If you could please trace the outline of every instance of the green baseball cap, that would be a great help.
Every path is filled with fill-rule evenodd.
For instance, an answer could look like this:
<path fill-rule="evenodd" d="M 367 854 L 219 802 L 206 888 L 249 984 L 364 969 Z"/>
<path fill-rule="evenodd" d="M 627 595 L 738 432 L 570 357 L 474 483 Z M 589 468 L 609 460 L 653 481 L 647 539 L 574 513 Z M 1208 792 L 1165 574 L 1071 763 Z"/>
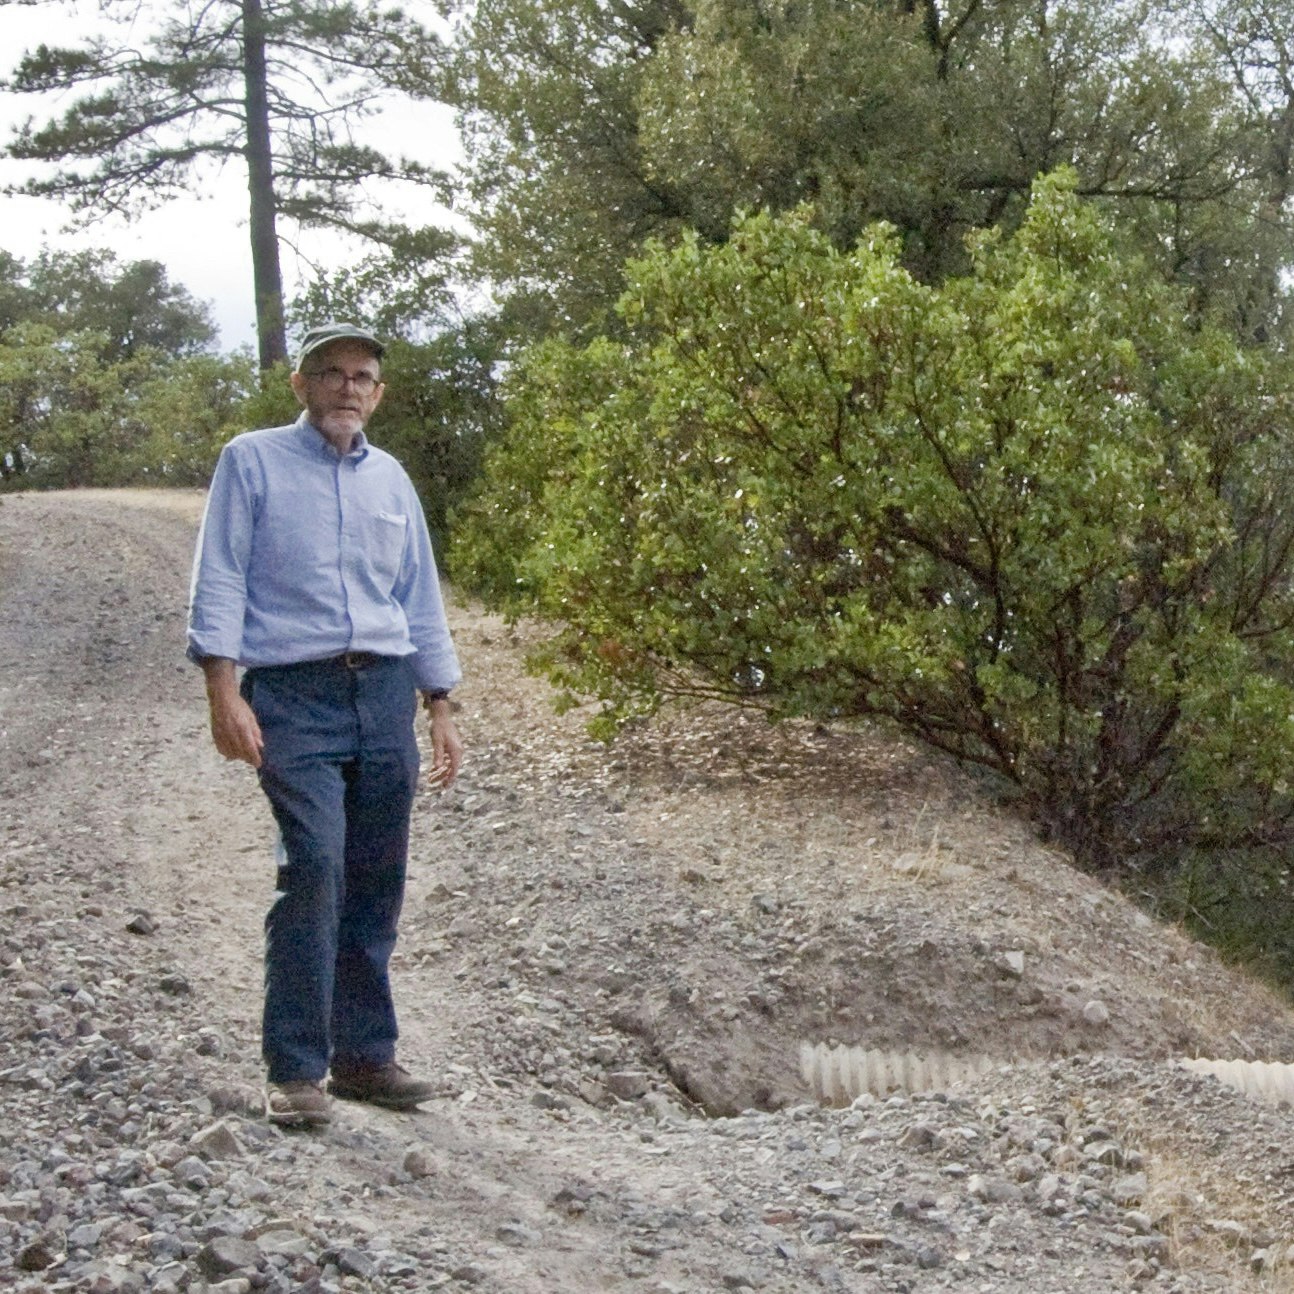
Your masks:
<path fill-rule="evenodd" d="M 295 370 L 300 373 L 307 358 L 313 353 L 323 347 L 338 341 L 354 341 L 367 347 L 377 359 L 381 359 L 386 348 L 372 333 L 353 324 L 342 322 L 329 322 L 312 328 L 305 334 L 297 354 Z"/>

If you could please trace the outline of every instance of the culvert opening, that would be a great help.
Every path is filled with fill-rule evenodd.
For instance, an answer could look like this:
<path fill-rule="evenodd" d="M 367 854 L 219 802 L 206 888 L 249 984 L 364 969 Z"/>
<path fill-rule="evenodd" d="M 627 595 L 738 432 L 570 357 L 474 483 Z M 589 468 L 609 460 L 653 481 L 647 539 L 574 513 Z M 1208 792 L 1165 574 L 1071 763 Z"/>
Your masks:
<path fill-rule="evenodd" d="M 795 1095 L 788 1084 L 776 1085 L 756 1071 L 746 1072 L 741 1066 L 728 1063 L 705 1065 L 684 1062 L 673 1056 L 658 1054 L 657 1059 L 676 1092 L 690 1110 L 706 1118 L 721 1119 L 736 1117 L 749 1110 L 773 1111 L 795 1102 Z"/>

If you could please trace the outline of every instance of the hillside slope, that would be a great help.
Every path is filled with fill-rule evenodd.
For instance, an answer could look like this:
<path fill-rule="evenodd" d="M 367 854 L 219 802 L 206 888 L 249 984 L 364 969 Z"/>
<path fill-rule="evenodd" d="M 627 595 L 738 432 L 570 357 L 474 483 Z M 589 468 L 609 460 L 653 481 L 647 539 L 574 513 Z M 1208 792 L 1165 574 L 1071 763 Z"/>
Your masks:
<path fill-rule="evenodd" d="M 321 1135 L 283 1134 L 258 1118 L 259 933 L 273 884 L 270 819 L 249 769 L 223 764 L 209 743 L 200 677 L 182 658 L 187 575 L 200 495 L 84 492 L 0 497 L 0 1138 L 0 1285 L 39 1290 L 476 1290 L 568 1294 L 770 1291 L 1053 1291 L 1294 1289 L 1292 1118 L 1173 1065 L 1192 1055 L 1294 1060 L 1294 1013 L 1273 995 L 1077 873 L 946 766 L 884 740 L 701 710 L 632 732 L 610 749 L 586 741 L 578 713 L 556 718 L 513 630 L 468 604 L 452 609 L 468 680 L 456 695 L 469 758 L 458 787 L 417 802 L 411 883 L 395 970 L 406 1064 L 437 1079 L 442 1095 L 414 1116 L 343 1105 Z M 800 1066 L 804 1043 L 951 1056 L 987 1071 L 941 1094 L 864 1095 L 843 1109 L 819 1105 Z"/>

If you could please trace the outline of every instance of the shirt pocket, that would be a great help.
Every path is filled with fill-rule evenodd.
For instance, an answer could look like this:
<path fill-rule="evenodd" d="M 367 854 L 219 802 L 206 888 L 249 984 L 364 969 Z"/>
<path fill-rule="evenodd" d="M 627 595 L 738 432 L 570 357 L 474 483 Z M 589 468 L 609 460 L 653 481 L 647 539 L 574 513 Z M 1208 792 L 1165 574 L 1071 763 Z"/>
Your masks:
<path fill-rule="evenodd" d="M 367 559 L 378 583 L 389 592 L 400 572 L 405 548 L 409 521 L 407 515 L 386 511 L 364 512 L 363 525 Z"/>

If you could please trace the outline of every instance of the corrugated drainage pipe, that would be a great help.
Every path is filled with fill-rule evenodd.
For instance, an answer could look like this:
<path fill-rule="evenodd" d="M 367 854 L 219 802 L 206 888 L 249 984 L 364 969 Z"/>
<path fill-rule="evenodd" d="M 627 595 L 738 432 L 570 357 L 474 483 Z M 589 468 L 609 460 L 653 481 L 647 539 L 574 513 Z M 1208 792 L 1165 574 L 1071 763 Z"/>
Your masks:
<path fill-rule="evenodd" d="M 938 1051 L 920 1052 L 892 1052 L 805 1042 L 800 1046 L 800 1064 L 802 1077 L 818 1099 L 829 1105 L 846 1105 L 865 1092 L 881 1098 L 896 1092 L 904 1093 L 946 1091 L 972 1079 L 1002 1063 L 983 1056 L 967 1056 Z"/>
<path fill-rule="evenodd" d="M 865 1093 L 881 1098 L 896 1093 L 947 1092 L 1006 1062 L 983 1056 L 967 1056 L 938 1051 L 898 1052 L 804 1042 L 800 1048 L 801 1075 L 818 1100 L 833 1106 L 844 1106 Z M 1197 1058 L 1175 1062 L 1188 1071 L 1212 1076 L 1239 1092 L 1269 1104 L 1294 1106 L 1294 1065 L 1275 1062 Z"/>
<path fill-rule="evenodd" d="M 1294 1105 L 1294 1065 L 1277 1062 L 1197 1058 L 1179 1061 L 1182 1067 L 1193 1072 L 1211 1075 L 1240 1092 L 1271 1105 Z"/>

